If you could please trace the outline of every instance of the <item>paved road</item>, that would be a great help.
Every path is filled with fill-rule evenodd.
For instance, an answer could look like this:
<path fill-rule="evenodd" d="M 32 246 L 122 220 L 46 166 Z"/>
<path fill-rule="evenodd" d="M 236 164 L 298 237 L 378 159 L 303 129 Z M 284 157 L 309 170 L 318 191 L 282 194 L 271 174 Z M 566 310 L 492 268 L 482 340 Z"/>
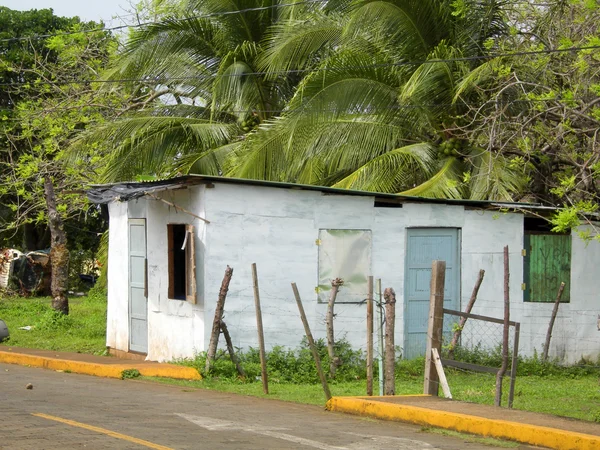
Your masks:
<path fill-rule="evenodd" d="M 145 449 L 289 449 L 356 450 L 379 449 L 414 450 L 455 449 L 490 449 L 485 446 L 465 442 L 459 439 L 421 432 L 419 427 L 405 424 L 382 422 L 328 412 L 318 407 L 178 387 L 131 380 L 121 381 L 12 365 L 0 364 L 0 449 Z M 34 389 L 25 389 L 30 382 Z"/>

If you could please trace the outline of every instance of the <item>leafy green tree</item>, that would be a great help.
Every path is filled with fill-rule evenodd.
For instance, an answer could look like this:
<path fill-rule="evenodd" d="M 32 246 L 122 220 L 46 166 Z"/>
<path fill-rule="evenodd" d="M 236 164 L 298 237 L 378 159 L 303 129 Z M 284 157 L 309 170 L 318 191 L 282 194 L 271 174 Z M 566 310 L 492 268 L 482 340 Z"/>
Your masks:
<path fill-rule="evenodd" d="M 6 171 L 11 169 L 15 152 L 22 150 L 7 140 L 6 129 L 13 126 L 16 115 L 16 105 L 29 94 L 22 89 L 23 84 L 34 82 L 38 77 L 32 70 L 41 59 L 50 63 L 55 62 L 58 54 L 46 46 L 43 39 L 39 39 L 34 36 L 50 34 L 66 28 L 79 22 L 78 18 L 67 18 L 55 16 L 51 9 L 24 11 L 16 11 L 0 6 L 0 179 L 9 180 Z M 9 226 L 15 219 L 14 210 L 8 205 L 17 203 L 18 199 L 13 195 L 8 197 L 5 193 L 0 200 L 0 240 L 4 240 L 6 245 L 13 245 L 30 250 L 42 248 L 49 243 L 49 234 L 45 225 L 37 226 L 29 221 L 17 230 Z"/>
<path fill-rule="evenodd" d="M 80 220 L 87 214 L 98 215 L 98 210 L 88 208 L 83 192 L 85 185 L 96 179 L 97 171 L 102 167 L 103 156 L 98 146 L 88 146 L 80 159 L 66 164 L 64 151 L 75 136 L 91 123 L 99 123 L 115 116 L 129 99 L 117 91 L 99 93 L 93 82 L 98 74 L 106 65 L 109 56 L 116 46 L 116 40 L 104 32 L 86 32 L 99 27 L 96 23 L 82 24 L 78 23 L 60 33 L 44 40 L 45 47 L 56 55 L 52 60 L 37 56 L 25 72 L 31 82 L 13 83 L 13 89 L 20 97 L 14 108 L 14 113 L 4 130 L 9 143 L 7 151 L 9 163 L 4 168 L 7 183 L 0 187 L 0 196 L 13 213 L 12 221 L 5 226 L 16 230 L 29 222 L 49 227 L 51 238 L 52 287 L 53 307 L 68 315 L 68 299 L 69 255 L 65 222 Z"/>
<path fill-rule="evenodd" d="M 600 7 L 596 1 L 575 0 L 560 1 L 542 5 L 525 2 L 513 8 L 510 15 L 511 32 L 488 43 L 501 53 L 520 53 L 520 56 L 496 58 L 473 70 L 468 76 L 469 84 L 460 87 L 456 100 L 466 94 L 478 100 L 464 115 L 463 125 L 458 133 L 482 146 L 491 154 L 502 155 L 509 160 L 509 165 L 521 167 L 526 173 L 528 184 L 527 199 L 563 208 L 553 221 L 557 231 L 564 231 L 580 224 L 582 219 L 597 211 L 600 185 L 600 153 L 598 149 L 598 131 L 600 127 L 600 40 L 599 35 Z"/>

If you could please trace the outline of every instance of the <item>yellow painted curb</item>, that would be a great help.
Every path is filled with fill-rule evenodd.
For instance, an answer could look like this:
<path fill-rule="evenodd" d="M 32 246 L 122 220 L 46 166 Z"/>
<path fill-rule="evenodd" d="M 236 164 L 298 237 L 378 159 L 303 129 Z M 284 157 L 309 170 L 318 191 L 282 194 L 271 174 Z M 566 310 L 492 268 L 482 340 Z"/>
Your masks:
<path fill-rule="evenodd" d="M 336 411 L 388 420 L 402 421 L 480 435 L 512 440 L 528 444 L 563 450 L 595 450 L 600 448 L 600 436 L 589 435 L 546 427 L 468 415 L 399 404 L 387 403 L 348 397 L 333 397 L 326 403 L 326 409 Z"/>
<path fill-rule="evenodd" d="M 136 365 L 134 362 L 130 364 L 102 364 L 76 361 L 9 352 L 0 351 L 0 362 L 21 365 L 46 368 L 46 369 L 66 371 L 74 373 L 113 378 L 122 378 L 122 371 L 129 369 L 137 369 L 141 375 L 147 376 L 164 377 L 189 380 L 200 380 L 201 378 L 197 370 L 190 367 L 167 365 Z"/>

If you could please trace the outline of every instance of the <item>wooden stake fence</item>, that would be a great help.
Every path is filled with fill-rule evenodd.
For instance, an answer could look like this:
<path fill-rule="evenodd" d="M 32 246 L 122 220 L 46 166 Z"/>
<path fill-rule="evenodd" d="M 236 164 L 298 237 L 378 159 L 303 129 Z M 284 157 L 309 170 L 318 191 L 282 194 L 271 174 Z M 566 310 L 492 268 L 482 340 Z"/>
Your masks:
<path fill-rule="evenodd" d="M 367 306 L 367 359 L 366 363 L 367 375 L 367 396 L 373 396 L 373 276 L 369 276 L 368 279 Z"/>
<path fill-rule="evenodd" d="M 502 365 L 497 374 L 496 381 L 496 385 L 495 406 L 501 406 L 503 378 L 508 366 L 508 359 L 510 308 L 509 285 L 510 274 L 509 269 L 509 250 L 507 245 L 504 248 L 504 319 L 502 351 Z"/>
<path fill-rule="evenodd" d="M 467 320 L 467 316 L 463 316 L 460 320 L 457 328 L 454 334 L 449 348 L 448 355 L 448 359 L 453 359 L 454 355 L 454 351 L 458 343 L 463 330 Z M 477 298 L 478 292 L 483 280 L 485 274 L 485 270 L 480 269 L 477 280 L 474 287 L 468 304 L 465 310 L 465 313 L 469 314 L 471 311 Z"/>
<path fill-rule="evenodd" d="M 424 394 L 438 396 L 439 378 L 434 365 L 432 349 L 436 349 L 438 353 L 441 353 L 443 318 L 444 289 L 446 265 L 445 261 L 433 261 L 432 266 L 430 288 L 430 304 L 427 336 L 426 357 L 424 383 Z"/>
<path fill-rule="evenodd" d="M 336 357 L 334 345 L 335 345 L 334 334 L 334 308 L 335 302 L 339 289 L 343 284 L 343 279 L 337 278 L 331 281 L 332 288 L 330 293 L 330 297 L 328 303 L 328 307 L 326 316 L 327 338 L 327 346 L 330 363 L 329 372 L 331 378 L 334 378 L 337 368 L 340 364 L 340 360 Z"/>
<path fill-rule="evenodd" d="M 226 341 L 227 348 L 230 356 L 231 361 L 233 362 L 239 375 L 244 378 L 246 377 L 245 371 L 243 369 L 235 353 L 232 342 L 231 337 L 229 333 L 225 322 L 222 319 L 220 323 L 220 328 L 223 335 Z"/>
<path fill-rule="evenodd" d="M 553 328 L 554 324 L 557 314 L 561 297 L 562 297 L 563 291 L 565 287 L 565 283 L 561 282 L 557 296 L 554 305 L 549 325 L 544 346 L 543 350 L 542 361 L 545 362 L 547 361 L 550 343 Z"/>
<path fill-rule="evenodd" d="M 394 339 L 395 327 L 395 311 L 396 297 L 394 289 L 390 288 L 386 288 L 384 292 L 384 297 L 386 304 L 385 351 L 385 379 L 384 383 L 385 391 L 385 395 L 395 395 L 395 343 Z"/>
<path fill-rule="evenodd" d="M 254 295 L 255 301 L 257 325 L 261 366 L 261 376 L 264 394 L 268 394 L 268 384 L 265 347 L 261 308 L 257 272 L 256 263 L 252 263 L 252 272 Z"/>
<path fill-rule="evenodd" d="M 221 323 L 223 315 L 224 306 L 229 286 L 234 269 L 227 266 L 218 296 L 213 323 L 205 365 L 205 374 L 209 373 L 211 364 L 214 360 L 216 353 L 221 326 Z"/>
<path fill-rule="evenodd" d="M 309 325 L 296 284 L 297 283 L 291 283 L 292 287 L 299 311 L 300 315 L 305 331 L 306 336 L 312 353 L 315 364 L 323 389 L 327 401 L 332 398 L 325 375 L 322 368 L 320 359 L 317 348 L 314 341 Z"/>

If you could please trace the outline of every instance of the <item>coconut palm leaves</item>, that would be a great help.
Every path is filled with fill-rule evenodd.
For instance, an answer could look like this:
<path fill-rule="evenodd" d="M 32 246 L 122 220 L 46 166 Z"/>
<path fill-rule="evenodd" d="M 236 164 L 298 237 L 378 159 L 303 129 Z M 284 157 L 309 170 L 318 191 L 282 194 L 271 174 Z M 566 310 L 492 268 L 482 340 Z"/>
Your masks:
<path fill-rule="evenodd" d="M 485 41 L 504 31 L 501 0 L 339 0 L 335 1 L 251 0 L 188 0 L 182 3 L 183 14 L 146 27 L 133 35 L 119 63 L 114 66 L 108 76 L 140 80 L 135 86 L 139 95 L 165 90 L 162 106 L 145 109 L 99 132 L 107 133 L 115 147 L 106 178 L 130 177 L 138 172 L 167 173 L 190 171 L 259 179 L 327 185 L 347 188 L 453 198 L 463 197 L 508 199 L 520 186 L 517 172 L 506 173 L 505 161 L 468 143 L 461 154 L 441 155 L 437 146 L 459 128 L 462 111 L 476 95 L 475 86 L 495 70 L 491 63 L 486 70 L 478 56 L 485 53 Z"/>

